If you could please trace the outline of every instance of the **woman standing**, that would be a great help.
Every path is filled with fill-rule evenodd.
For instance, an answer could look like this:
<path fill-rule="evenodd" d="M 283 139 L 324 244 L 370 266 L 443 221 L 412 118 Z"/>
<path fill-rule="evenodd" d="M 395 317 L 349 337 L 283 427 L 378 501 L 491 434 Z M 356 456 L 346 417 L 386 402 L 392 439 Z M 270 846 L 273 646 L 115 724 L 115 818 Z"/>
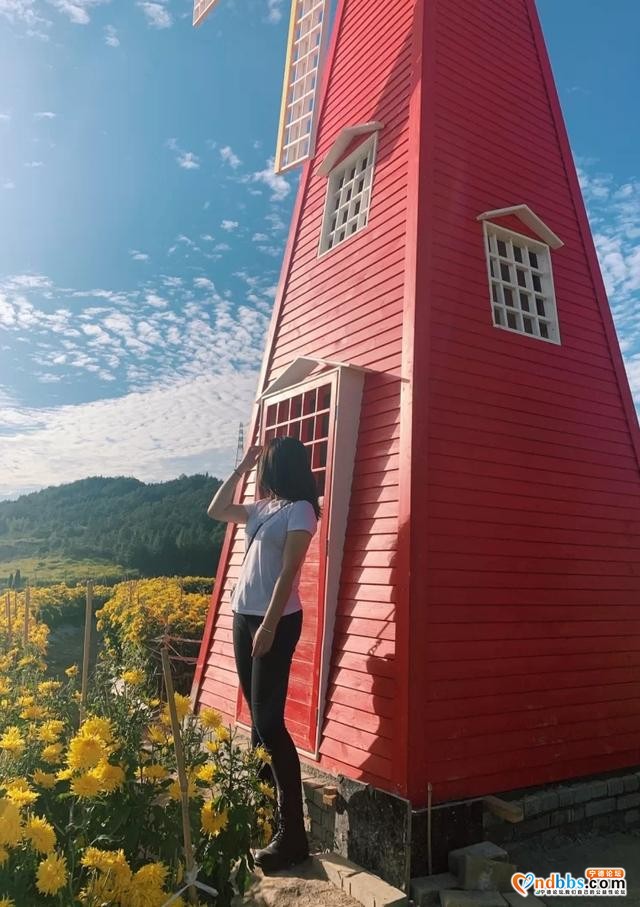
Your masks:
<path fill-rule="evenodd" d="M 278 791 L 280 825 L 271 843 L 256 854 L 256 863 L 266 872 L 294 866 L 308 858 L 309 850 L 304 826 L 300 764 L 297 751 L 285 724 L 284 715 L 292 659 L 301 634 L 303 615 L 298 588 L 301 569 L 320 514 L 317 491 L 306 448 L 294 437 L 272 439 L 264 449 L 251 448 L 239 466 L 217 492 L 207 511 L 209 516 L 220 521 L 246 524 L 245 553 L 240 577 L 232 595 L 234 653 L 240 684 L 252 715 L 252 746 L 263 745 L 271 756 L 273 775 Z M 255 504 L 233 505 L 235 488 L 241 477 L 257 463 L 258 500 Z"/>

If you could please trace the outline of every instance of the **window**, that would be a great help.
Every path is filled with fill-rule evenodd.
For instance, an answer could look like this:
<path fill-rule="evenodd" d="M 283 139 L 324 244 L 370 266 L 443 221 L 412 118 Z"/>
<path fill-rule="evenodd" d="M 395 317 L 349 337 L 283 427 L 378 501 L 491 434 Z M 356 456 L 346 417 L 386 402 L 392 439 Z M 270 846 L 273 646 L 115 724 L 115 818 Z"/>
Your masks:
<path fill-rule="evenodd" d="M 494 326 L 556 343 L 560 342 L 549 247 L 530 238 L 485 222 L 485 231 L 493 320 Z"/>
<path fill-rule="evenodd" d="M 367 226 L 369 213 L 378 134 L 374 134 L 349 157 L 338 165 L 330 174 L 321 237 L 319 254 L 326 253 Z"/>
<path fill-rule="evenodd" d="M 315 478 L 320 498 L 325 492 L 332 393 L 331 383 L 305 391 L 276 403 L 272 403 L 267 406 L 263 437 L 265 443 L 275 437 L 292 436 L 302 441 L 307 449 L 313 474 Z"/>

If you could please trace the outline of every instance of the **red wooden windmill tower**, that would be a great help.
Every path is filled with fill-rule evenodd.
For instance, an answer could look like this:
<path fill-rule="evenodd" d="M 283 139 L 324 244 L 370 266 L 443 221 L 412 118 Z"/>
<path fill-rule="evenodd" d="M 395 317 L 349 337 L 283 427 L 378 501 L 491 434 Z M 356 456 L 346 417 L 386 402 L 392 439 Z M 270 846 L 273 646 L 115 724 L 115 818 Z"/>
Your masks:
<path fill-rule="evenodd" d="M 637 423 L 533 0 L 340 0 L 323 68 L 328 0 L 294 0 L 277 160 L 280 168 L 305 162 L 261 377 L 253 431 L 258 438 L 293 432 L 306 442 L 325 498 L 322 527 L 305 574 L 305 634 L 293 675 L 289 721 L 302 752 L 327 772 L 362 781 L 423 807 L 429 782 L 436 803 L 521 788 L 638 764 L 640 747 L 636 699 L 640 690 L 639 444 Z M 240 565 L 241 536 L 228 534 L 193 690 L 198 702 L 215 705 L 233 720 L 243 720 L 231 652 L 229 592 Z M 196 19 L 213 3 L 198 1 Z"/>

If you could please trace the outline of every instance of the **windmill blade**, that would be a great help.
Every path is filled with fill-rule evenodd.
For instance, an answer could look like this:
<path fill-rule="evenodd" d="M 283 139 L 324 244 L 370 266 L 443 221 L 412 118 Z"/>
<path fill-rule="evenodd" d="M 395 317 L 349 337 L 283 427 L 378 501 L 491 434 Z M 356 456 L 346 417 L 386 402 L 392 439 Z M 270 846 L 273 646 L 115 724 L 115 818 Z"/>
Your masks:
<path fill-rule="evenodd" d="M 197 26 L 201 24 L 212 9 L 219 0 L 194 0 L 193 21 L 193 27 Z"/>
<path fill-rule="evenodd" d="M 301 163 L 312 155 L 315 137 L 316 105 L 328 32 L 329 0 L 292 0 L 291 15 L 276 158 L 276 172 L 282 172 Z"/>

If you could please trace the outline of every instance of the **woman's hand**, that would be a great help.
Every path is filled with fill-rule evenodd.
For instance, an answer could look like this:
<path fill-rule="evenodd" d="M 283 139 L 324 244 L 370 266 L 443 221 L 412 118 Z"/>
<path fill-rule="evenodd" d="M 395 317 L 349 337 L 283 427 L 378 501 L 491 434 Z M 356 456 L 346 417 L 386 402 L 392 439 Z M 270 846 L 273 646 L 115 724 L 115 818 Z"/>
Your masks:
<path fill-rule="evenodd" d="M 261 625 L 256 632 L 254 639 L 252 653 L 252 658 L 258 658 L 264 656 L 269 652 L 273 644 L 275 632 L 268 629 L 263 625 Z"/>
<path fill-rule="evenodd" d="M 259 459 L 262 449 L 259 445 L 254 445 L 249 448 L 245 454 L 241 462 L 236 469 L 237 472 L 241 474 L 245 474 L 251 471 Z"/>

